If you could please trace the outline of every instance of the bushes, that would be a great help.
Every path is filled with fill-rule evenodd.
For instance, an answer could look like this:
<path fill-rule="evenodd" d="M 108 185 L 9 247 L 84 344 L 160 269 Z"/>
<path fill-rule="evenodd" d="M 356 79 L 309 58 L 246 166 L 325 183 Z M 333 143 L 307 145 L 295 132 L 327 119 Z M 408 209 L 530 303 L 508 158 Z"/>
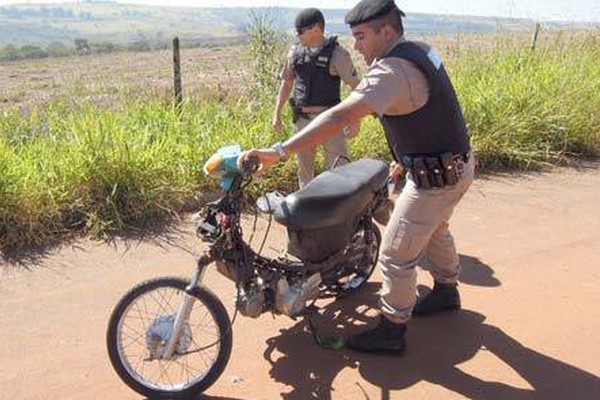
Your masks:
<path fill-rule="evenodd" d="M 23 59 L 35 59 L 48 57 L 50 53 L 38 46 L 33 46 L 29 45 L 18 48 L 11 45 L 7 45 L 0 49 L 0 61 L 11 61 Z"/>

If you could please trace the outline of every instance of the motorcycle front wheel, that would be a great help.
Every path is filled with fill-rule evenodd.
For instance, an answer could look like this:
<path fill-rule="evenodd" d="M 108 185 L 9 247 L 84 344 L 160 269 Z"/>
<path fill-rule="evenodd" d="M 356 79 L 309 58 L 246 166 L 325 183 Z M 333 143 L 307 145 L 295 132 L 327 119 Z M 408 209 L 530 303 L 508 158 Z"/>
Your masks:
<path fill-rule="evenodd" d="M 220 300 L 209 290 L 203 287 L 195 287 L 191 293 L 194 300 L 189 317 L 184 323 L 172 357 L 165 359 L 159 357 L 171 335 L 176 315 L 184 299 L 185 289 L 188 284 L 183 278 L 159 278 L 143 282 L 131 289 L 117 304 L 110 317 L 106 340 L 110 360 L 119 377 L 133 390 L 151 399 L 180 399 L 193 397 L 200 394 L 212 385 L 223 372 L 231 354 L 232 344 L 231 323 L 227 312 Z"/>

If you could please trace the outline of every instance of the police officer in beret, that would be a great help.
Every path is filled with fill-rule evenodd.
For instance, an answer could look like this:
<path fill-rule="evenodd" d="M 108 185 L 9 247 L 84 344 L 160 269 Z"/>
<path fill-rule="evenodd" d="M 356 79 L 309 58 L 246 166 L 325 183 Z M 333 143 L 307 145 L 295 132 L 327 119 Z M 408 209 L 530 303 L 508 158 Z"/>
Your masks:
<path fill-rule="evenodd" d="M 339 44 L 336 36 L 326 37 L 324 32 L 325 22 L 322 12 L 315 8 L 307 8 L 300 11 L 295 18 L 295 27 L 299 43 L 291 47 L 280 75 L 281 81 L 273 118 L 273 128 L 279 133 L 282 129 L 281 114 L 286 102 L 290 100 L 296 132 L 301 130 L 320 113 L 341 102 L 340 90 L 342 81 L 353 89 L 358 85 L 359 79 L 348 51 Z M 326 154 L 326 164 L 328 169 L 335 165 L 342 165 L 348 161 L 348 152 L 345 136 L 352 137 L 357 133 L 359 126 L 355 124 L 329 137 L 323 144 Z M 299 187 L 303 187 L 314 177 L 315 147 L 310 146 L 297 152 Z"/>
<path fill-rule="evenodd" d="M 341 103 L 321 114 L 293 137 L 268 149 L 253 150 L 242 156 L 257 155 L 265 169 L 285 156 L 326 140 L 346 125 L 374 113 L 379 117 L 396 164 L 391 170 L 392 177 L 402 173 L 406 175 L 406 184 L 396 200 L 394 210 L 385 230 L 378 262 L 383 278 L 380 300 L 381 315 L 375 327 L 350 337 L 347 342 L 348 346 L 360 351 L 402 354 L 405 349 L 406 325 L 412 314 L 424 316 L 443 311 L 458 310 L 461 306 L 457 285 L 460 264 L 448 223 L 454 209 L 473 181 L 474 165 L 467 128 L 453 87 L 440 57 L 430 45 L 405 39 L 402 21 L 403 14 L 392 0 L 362 0 L 345 16 L 345 22 L 349 24 L 355 41 L 354 47 L 364 58 L 369 67 L 367 73 L 354 91 Z M 434 281 L 433 291 L 421 299 L 416 298 L 416 265 L 429 269 Z"/>

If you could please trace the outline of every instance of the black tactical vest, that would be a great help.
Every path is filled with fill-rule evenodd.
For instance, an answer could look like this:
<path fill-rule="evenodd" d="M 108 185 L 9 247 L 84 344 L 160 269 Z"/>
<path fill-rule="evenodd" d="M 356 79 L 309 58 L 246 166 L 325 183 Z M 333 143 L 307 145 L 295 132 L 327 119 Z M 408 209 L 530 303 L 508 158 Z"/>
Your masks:
<path fill-rule="evenodd" d="M 423 107 L 407 115 L 383 115 L 381 119 L 386 136 L 394 157 L 398 161 L 405 155 L 423 155 L 450 152 L 457 154 L 465 153 L 470 150 L 470 139 L 464 118 L 453 87 L 442 63 L 435 53 L 427 53 L 415 43 L 407 41 L 399 44 L 392 49 L 385 57 L 398 57 L 414 63 L 425 75 L 429 84 L 429 99 Z"/>
<path fill-rule="evenodd" d="M 295 80 L 294 98 L 297 105 L 302 106 L 332 106 L 340 103 L 340 77 L 331 75 L 329 72 L 331 60 L 334 50 L 337 45 L 337 37 L 333 37 L 327 38 L 322 49 L 317 53 L 311 55 L 308 48 L 300 45 L 297 46 L 293 56 L 293 63 L 295 74 Z"/>

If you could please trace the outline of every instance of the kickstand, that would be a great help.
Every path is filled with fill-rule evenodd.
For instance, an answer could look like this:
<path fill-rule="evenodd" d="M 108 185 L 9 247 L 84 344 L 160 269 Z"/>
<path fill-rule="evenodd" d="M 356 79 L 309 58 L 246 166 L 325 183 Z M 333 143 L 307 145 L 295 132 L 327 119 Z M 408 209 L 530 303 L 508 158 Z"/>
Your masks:
<path fill-rule="evenodd" d="M 308 324 L 309 329 L 311 333 L 316 344 L 321 347 L 326 349 L 333 350 L 338 350 L 344 347 L 345 344 L 344 337 L 339 335 L 331 336 L 325 336 L 319 333 L 316 328 L 313 321 L 313 317 L 318 314 L 320 314 L 320 308 L 311 303 L 305 310 L 304 317 Z"/>

